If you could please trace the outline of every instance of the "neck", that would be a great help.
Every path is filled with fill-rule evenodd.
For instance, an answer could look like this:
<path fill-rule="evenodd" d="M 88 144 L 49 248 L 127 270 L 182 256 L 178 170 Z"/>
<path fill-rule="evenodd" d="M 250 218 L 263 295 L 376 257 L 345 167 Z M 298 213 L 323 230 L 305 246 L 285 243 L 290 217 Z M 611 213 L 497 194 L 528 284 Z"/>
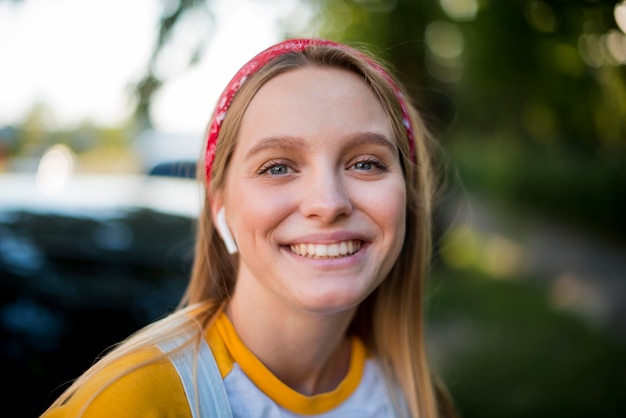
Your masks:
<path fill-rule="evenodd" d="M 338 313 L 328 314 L 312 313 L 259 297 L 246 297 L 245 293 L 235 291 L 234 295 L 225 310 L 227 315 L 244 343 L 275 376 L 288 386 L 305 395 L 313 395 L 330 391 L 336 388 L 346 375 L 349 367 L 351 348 L 346 332 L 356 309 Z"/>

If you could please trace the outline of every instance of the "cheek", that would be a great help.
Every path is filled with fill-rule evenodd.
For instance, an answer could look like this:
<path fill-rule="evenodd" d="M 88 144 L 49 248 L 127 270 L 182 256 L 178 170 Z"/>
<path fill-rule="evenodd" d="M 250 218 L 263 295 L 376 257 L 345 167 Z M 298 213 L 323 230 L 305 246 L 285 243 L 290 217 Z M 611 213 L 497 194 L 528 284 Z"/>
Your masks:
<path fill-rule="evenodd" d="M 406 208 L 406 203 L 404 189 L 398 191 L 396 195 L 392 198 L 390 198 L 389 204 L 384 207 L 384 213 L 380 214 L 385 217 L 389 231 L 389 233 L 393 234 L 395 245 L 396 246 L 400 247 L 404 239 L 405 230 Z"/>
<path fill-rule="evenodd" d="M 406 194 L 403 182 L 394 182 L 392 183 L 384 183 L 376 187 L 376 189 L 366 188 L 358 194 L 367 198 L 361 200 L 369 212 L 378 219 L 380 224 L 388 228 L 396 228 L 400 227 L 404 228 L 404 223 L 406 211 Z"/>
<path fill-rule="evenodd" d="M 386 267 L 387 271 L 389 271 L 399 255 L 404 244 L 406 231 L 406 193 L 403 183 L 401 187 L 389 188 L 384 200 L 385 204 L 380 205 L 379 214 L 381 221 L 385 223 L 381 225 L 387 246 Z"/>
<path fill-rule="evenodd" d="M 248 187 L 244 183 L 237 185 L 238 192 L 232 193 L 229 197 L 229 203 L 236 214 L 236 219 L 233 219 L 233 227 L 238 229 L 237 233 L 244 239 L 243 235 L 264 235 L 278 225 L 293 209 L 294 203 L 293 194 L 288 190 L 280 188 L 270 188 Z"/>

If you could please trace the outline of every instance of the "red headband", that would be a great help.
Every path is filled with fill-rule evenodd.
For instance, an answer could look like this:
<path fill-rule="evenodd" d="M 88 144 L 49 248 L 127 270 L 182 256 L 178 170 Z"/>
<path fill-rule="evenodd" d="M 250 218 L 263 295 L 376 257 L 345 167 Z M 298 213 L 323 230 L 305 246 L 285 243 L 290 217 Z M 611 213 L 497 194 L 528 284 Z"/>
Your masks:
<path fill-rule="evenodd" d="M 262 68 L 271 60 L 281 55 L 291 52 L 301 52 L 310 46 L 332 46 L 347 51 L 362 58 L 388 82 L 393 89 L 402 109 L 403 121 L 408 136 L 411 158 L 415 159 L 414 135 L 408 114 L 403 94 L 387 71 L 372 59 L 361 52 L 343 44 L 321 39 L 290 39 L 272 46 L 261 52 L 249 61 L 236 73 L 220 96 L 210 124 L 208 135 L 205 160 L 206 180 L 208 185 L 210 181 L 211 171 L 216 149 L 219 132 L 223 121 L 235 95 L 247 78 Z"/>

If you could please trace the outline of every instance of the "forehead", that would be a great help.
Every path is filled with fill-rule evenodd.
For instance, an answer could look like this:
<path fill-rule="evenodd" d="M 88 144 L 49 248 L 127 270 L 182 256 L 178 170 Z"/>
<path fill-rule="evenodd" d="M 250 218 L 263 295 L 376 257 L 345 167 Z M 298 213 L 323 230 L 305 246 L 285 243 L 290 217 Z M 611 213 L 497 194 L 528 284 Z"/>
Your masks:
<path fill-rule="evenodd" d="M 266 102 L 260 106 L 264 106 L 268 102 L 289 102 L 305 100 L 312 101 L 321 101 L 354 99 L 358 98 L 372 101 L 374 105 L 379 102 L 373 91 L 362 76 L 347 69 L 313 66 L 294 69 L 280 74 L 267 81 L 257 92 L 248 107 L 252 107 L 259 102 Z"/>
<path fill-rule="evenodd" d="M 270 80 L 260 88 L 249 104 L 243 116 L 239 132 L 239 141 L 247 142 L 255 138 L 270 136 L 292 136 L 305 138 L 328 135 L 335 137 L 360 131 L 377 133 L 392 138 L 389 118 L 375 93 L 361 75 L 342 69 L 315 67 L 305 67 L 283 73 Z"/>

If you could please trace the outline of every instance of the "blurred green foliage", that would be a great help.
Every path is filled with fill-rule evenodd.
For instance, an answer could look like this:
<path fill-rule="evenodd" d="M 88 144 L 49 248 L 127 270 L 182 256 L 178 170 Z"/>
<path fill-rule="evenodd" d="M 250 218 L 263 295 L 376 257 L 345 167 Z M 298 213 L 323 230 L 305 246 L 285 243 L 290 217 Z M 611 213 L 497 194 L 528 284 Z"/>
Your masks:
<path fill-rule="evenodd" d="M 316 11 L 311 30 L 324 36 L 354 44 L 369 44 L 392 65 L 447 151 L 465 186 L 487 192 L 492 198 L 542 211 L 604 231 L 623 241 L 626 231 L 626 200 L 623 196 L 626 184 L 626 38 L 617 26 L 614 16 L 615 1 L 516 0 L 512 1 L 464 0 L 417 1 L 411 0 L 307 0 Z"/>
<path fill-rule="evenodd" d="M 472 141 L 458 141 L 448 146 L 448 153 L 453 161 L 461 179 L 469 185 L 477 185 L 488 192 L 510 210 L 536 212 L 551 216 L 580 229 L 599 234 L 615 242 L 624 242 L 626 227 L 626 194 L 622 192 L 626 187 L 626 159 L 620 154 L 602 154 L 591 157 L 566 146 L 547 148 L 532 144 L 521 146 L 512 139 L 508 141 L 494 141 L 487 146 L 478 146 Z"/>
<path fill-rule="evenodd" d="M 626 405 L 623 401 L 623 395 L 626 391 L 626 343 L 583 321 L 575 314 L 555 309 L 550 297 L 550 289 L 545 280 L 535 277 L 526 277 L 516 281 L 495 280 L 491 277 L 476 272 L 453 270 L 440 267 L 434 270 L 428 295 L 428 322 L 431 357 L 436 360 L 439 370 L 464 418 L 517 417 L 626 417 Z"/>

